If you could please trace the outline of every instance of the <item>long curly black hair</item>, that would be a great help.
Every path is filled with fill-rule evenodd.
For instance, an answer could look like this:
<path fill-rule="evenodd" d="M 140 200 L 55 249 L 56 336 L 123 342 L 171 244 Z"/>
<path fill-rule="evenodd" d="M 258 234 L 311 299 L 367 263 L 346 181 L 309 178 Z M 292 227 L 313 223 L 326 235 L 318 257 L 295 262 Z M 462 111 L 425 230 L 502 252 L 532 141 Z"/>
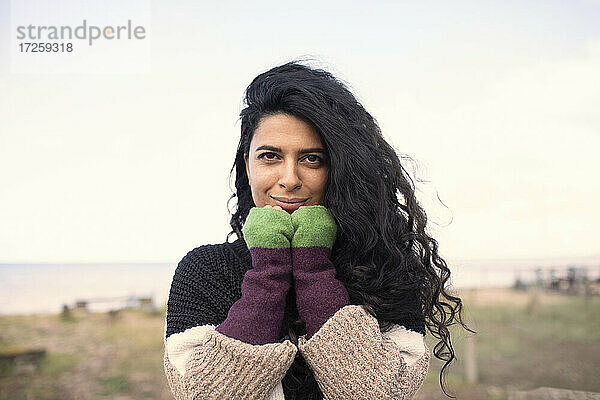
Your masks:
<path fill-rule="evenodd" d="M 241 136 L 230 175 L 235 173 L 235 190 L 228 203 L 237 198 L 230 222 L 232 229 L 227 238 L 234 234 L 243 237 L 241 230 L 250 209 L 254 206 L 243 156 L 248 154 L 253 134 L 262 117 L 280 113 L 292 115 L 313 125 L 326 149 L 330 167 L 323 205 L 330 210 L 338 226 L 338 235 L 331 253 L 331 259 L 336 268 L 338 278 L 346 287 L 352 304 L 360 304 L 379 321 L 380 328 L 385 332 L 395 324 L 417 319 L 439 341 L 433 350 L 434 355 L 444 362 L 439 379 L 441 388 L 446 395 L 445 378 L 448 366 L 456 358 L 448 327 L 457 323 L 472 333 L 462 320 L 462 299 L 446 292 L 446 284 L 450 277 L 450 270 L 438 252 L 438 243 L 426 233 L 427 215 L 416 200 L 414 183 L 394 150 L 384 139 L 376 120 L 368 113 L 344 84 L 327 71 L 311 67 L 300 61 L 294 60 L 261 73 L 250 83 L 245 93 L 245 107 L 241 112 Z M 323 395 L 303 356 L 299 353 L 282 381 L 286 399 L 322 399 Z M 297 337 L 307 332 L 295 306 L 295 291 L 293 287 L 288 293 L 286 310 L 280 336 L 297 344 Z"/>

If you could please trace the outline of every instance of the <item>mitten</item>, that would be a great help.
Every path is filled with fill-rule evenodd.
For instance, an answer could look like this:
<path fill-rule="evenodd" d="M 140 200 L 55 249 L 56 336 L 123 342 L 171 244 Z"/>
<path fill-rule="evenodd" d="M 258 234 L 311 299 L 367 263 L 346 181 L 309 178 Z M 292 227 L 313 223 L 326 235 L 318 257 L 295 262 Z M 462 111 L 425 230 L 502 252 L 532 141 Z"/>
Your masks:
<path fill-rule="evenodd" d="M 313 206 L 302 206 L 291 215 L 294 232 L 291 244 L 293 278 L 295 282 L 296 294 L 296 303 L 300 317 L 306 323 L 308 339 L 332 316 L 341 308 L 350 303 L 347 291 L 343 284 L 336 277 L 336 270 L 329 258 L 337 233 L 337 226 L 332 215 L 324 206 L 317 205 Z"/>
<path fill-rule="evenodd" d="M 259 208 L 255 207 L 250 210 L 242 230 L 243 236 L 250 251 L 252 259 L 252 268 L 245 273 L 242 283 L 242 297 L 232 305 L 224 322 L 217 326 L 216 330 L 225 335 L 255 345 L 278 342 L 278 336 L 284 315 L 286 296 L 291 284 L 291 261 L 290 242 L 294 233 L 291 217 L 286 211 L 269 208 Z"/>

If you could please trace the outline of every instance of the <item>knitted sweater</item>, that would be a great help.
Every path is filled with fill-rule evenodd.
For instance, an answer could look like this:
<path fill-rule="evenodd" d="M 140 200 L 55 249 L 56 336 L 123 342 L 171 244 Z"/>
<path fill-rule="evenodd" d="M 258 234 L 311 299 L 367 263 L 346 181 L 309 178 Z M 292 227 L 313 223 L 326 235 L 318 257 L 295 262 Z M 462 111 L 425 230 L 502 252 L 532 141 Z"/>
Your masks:
<path fill-rule="evenodd" d="M 177 399 L 254 399 L 285 400 L 281 381 L 299 350 L 308 363 L 326 399 L 409 399 L 415 394 L 427 374 L 430 353 L 424 341 L 423 320 L 406 319 L 387 332 L 381 333 L 377 320 L 360 305 L 351 305 L 345 288 L 335 277 L 335 269 L 328 257 L 336 235 L 335 221 L 323 206 L 300 207 L 292 216 L 281 210 L 252 208 L 243 229 L 244 237 L 230 243 L 201 246 L 189 252 L 176 267 L 167 305 L 164 360 L 166 376 L 173 394 Z M 282 341 L 280 330 L 285 308 L 285 298 L 291 287 L 295 290 L 298 313 L 306 324 L 307 334 L 300 337 L 297 346 L 287 340 Z"/>

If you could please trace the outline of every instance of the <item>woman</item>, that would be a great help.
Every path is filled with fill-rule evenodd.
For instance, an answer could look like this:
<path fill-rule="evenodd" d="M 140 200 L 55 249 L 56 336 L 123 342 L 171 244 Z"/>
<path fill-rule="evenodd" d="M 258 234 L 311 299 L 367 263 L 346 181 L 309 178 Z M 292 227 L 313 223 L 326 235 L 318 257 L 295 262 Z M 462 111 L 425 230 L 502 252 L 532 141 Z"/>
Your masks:
<path fill-rule="evenodd" d="M 376 122 L 343 84 L 327 72 L 290 61 L 257 76 L 246 90 L 245 107 L 241 113 L 241 136 L 234 165 L 237 204 L 230 222 L 237 241 L 197 247 L 182 259 L 175 272 L 167 306 L 165 350 L 165 371 L 175 398 L 224 399 L 411 399 L 426 377 L 431 353 L 424 342 L 425 326 L 439 341 L 433 354 L 445 362 L 439 381 L 445 393 L 443 372 L 455 357 L 447 327 L 461 320 L 462 302 L 443 288 L 451 273 L 438 253 L 436 241 L 425 233 L 426 215 L 416 200 L 413 185 L 391 146 L 383 138 Z"/>

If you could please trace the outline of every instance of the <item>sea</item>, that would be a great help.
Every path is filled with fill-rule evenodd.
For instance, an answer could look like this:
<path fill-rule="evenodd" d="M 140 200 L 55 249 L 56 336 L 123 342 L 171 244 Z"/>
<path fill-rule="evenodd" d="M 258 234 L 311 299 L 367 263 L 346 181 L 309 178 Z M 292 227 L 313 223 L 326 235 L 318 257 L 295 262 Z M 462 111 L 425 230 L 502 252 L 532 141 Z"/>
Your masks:
<path fill-rule="evenodd" d="M 89 311 L 100 312 L 121 308 L 133 299 L 141 297 L 152 297 L 155 307 L 163 307 L 166 303 L 176 263 L 108 263 L 66 264 L 38 264 L 0 264 L 0 315 L 50 313 L 59 313 L 65 305 L 71 308 L 79 301 L 87 301 Z M 600 279 L 600 254 L 596 256 L 547 259 L 466 260 L 447 260 L 451 273 L 449 287 L 455 290 L 514 286 L 516 280 L 527 283 L 532 283 L 541 277 L 547 280 L 550 276 L 566 277 L 569 269 L 575 268 L 592 280 Z"/>

